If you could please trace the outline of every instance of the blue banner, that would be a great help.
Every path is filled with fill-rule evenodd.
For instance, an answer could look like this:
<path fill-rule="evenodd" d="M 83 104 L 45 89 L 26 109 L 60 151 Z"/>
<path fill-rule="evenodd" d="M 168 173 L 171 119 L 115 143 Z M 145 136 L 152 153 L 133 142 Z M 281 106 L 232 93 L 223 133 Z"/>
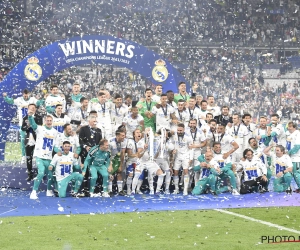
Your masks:
<path fill-rule="evenodd" d="M 2 93 L 7 92 L 9 96 L 15 95 L 21 96 L 22 90 L 26 88 L 30 90 L 34 89 L 40 82 L 57 72 L 72 66 L 87 64 L 110 64 L 130 69 L 135 72 L 140 74 L 155 84 L 163 84 L 163 91 L 172 90 L 178 93 L 177 86 L 180 81 L 186 82 L 183 76 L 166 60 L 154 52 L 141 45 L 130 41 L 108 36 L 88 35 L 90 36 L 76 37 L 56 42 L 42 48 L 29 55 L 11 70 L 4 80 L 0 84 Z M 0 101 L 0 115 L 2 122 L 0 128 L 0 160 L 3 159 L 3 154 L 6 137 L 6 132 L 10 126 L 10 121 L 15 114 L 15 107 L 4 102 L 1 94 Z M 187 82 L 187 90 L 190 86 Z"/>

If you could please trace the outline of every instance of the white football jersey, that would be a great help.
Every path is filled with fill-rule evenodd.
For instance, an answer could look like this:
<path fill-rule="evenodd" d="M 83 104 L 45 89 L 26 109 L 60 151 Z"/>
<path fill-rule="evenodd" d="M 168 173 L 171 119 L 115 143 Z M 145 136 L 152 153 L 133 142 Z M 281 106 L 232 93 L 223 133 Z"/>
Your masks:
<path fill-rule="evenodd" d="M 38 126 L 36 130 L 35 131 L 37 136 L 36 139 L 36 143 L 33 156 L 38 158 L 51 160 L 52 158 L 52 154 L 53 148 L 55 144 L 55 140 L 57 136 L 58 132 L 53 128 L 49 129 L 44 126 Z"/>
<path fill-rule="evenodd" d="M 152 108 L 152 112 L 155 116 L 156 114 L 156 131 L 158 131 L 162 128 L 169 129 L 170 131 L 171 121 L 171 114 L 173 114 L 175 110 L 170 105 L 166 105 L 166 107 L 162 107 L 158 108 L 155 106 Z"/>
<path fill-rule="evenodd" d="M 65 98 L 60 95 L 55 96 L 55 95 L 50 94 L 49 97 L 48 95 L 45 101 L 45 106 L 47 107 L 49 106 L 53 108 L 54 110 L 57 104 L 61 104 L 62 106 L 63 114 L 65 111 Z"/>
<path fill-rule="evenodd" d="M 291 135 L 287 130 L 286 149 L 286 150 L 290 150 L 296 145 L 300 145 L 300 132 L 299 130 L 295 130 Z M 300 162 L 300 151 L 299 149 L 296 153 L 291 155 L 292 162 Z"/>
<path fill-rule="evenodd" d="M 38 101 L 35 97 L 31 97 L 27 100 L 26 101 L 23 97 L 19 97 L 15 99 L 14 100 L 14 105 L 16 105 L 18 109 L 19 126 L 22 126 L 22 122 L 24 117 L 28 114 L 28 105 L 31 104 L 37 104 L 37 100 Z"/>
<path fill-rule="evenodd" d="M 135 130 L 140 126 L 140 122 L 144 120 L 142 116 L 139 113 L 136 118 L 132 118 L 132 115 L 128 115 L 123 118 L 123 123 L 125 124 L 126 130 L 126 137 L 129 138 L 133 138 L 133 134 L 134 130 Z"/>
<path fill-rule="evenodd" d="M 73 166 L 79 166 L 78 159 L 74 158 L 74 154 L 71 152 L 70 151 L 67 155 L 63 153 L 61 156 L 55 155 L 54 156 L 50 164 L 51 166 L 55 167 L 55 172 L 56 180 L 59 181 L 60 181 L 67 177 L 73 173 Z"/>
<path fill-rule="evenodd" d="M 69 141 L 70 143 L 71 149 L 70 147 L 70 152 L 75 153 L 76 153 L 77 148 L 79 148 L 80 147 L 79 140 L 78 136 L 76 134 L 72 136 L 66 136 L 65 133 L 58 133 L 58 134 L 55 141 L 55 146 L 63 150 L 63 142 L 65 141 Z"/>

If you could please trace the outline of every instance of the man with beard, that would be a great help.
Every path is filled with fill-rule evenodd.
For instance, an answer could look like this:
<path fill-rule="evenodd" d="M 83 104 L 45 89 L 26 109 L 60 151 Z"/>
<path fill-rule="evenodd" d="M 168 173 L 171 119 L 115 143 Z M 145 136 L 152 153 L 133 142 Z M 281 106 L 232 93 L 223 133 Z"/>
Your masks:
<path fill-rule="evenodd" d="M 264 191 L 263 188 L 266 184 L 268 180 L 266 175 L 267 171 L 265 165 L 261 162 L 262 161 L 258 158 L 253 157 L 253 151 L 250 149 L 246 149 L 243 153 L 243 159 L 237 166 L 237 171 L 243 171 L 244 175 L 244 181 L 241 186 L 240 193 L 240 194 L 244 194 L 251 193 L 257 190 L 261 192 L 262 191 Z"/>
<path fill-rule="evenodd" d="M 217 122 L 218 124 L 222 123 L 226 125 L 227 126 L 231 126 L 231 125 L 233 122 L 232 117 L 229 116 L 229 107 L 227 106 L 223 106 L 222 109 L 222 113 L 219 115 L 214 117 L 214 118 Z"/>
<path fill-rule="evenodd" d="M 176 118 L 177 118 L 175 122 L 173 121 L 171 125 L 171 131 L 175 133 L 177 132 L 177 124 L 181 123 L 185 125 L 186 128 L 188 125 L 189 119 L 189 115 L 187 111 L 186 110 L 185 105 L 185 101 L 181 99 L 180 99 L 177 104 L 177 108 L 175 108 L 175 110 L 174 114 Z"/>
<path fill-rule="evenodd" d="M 170 186 L 172 171 L 172 167 L 173 169 L 172 163 L 170 160 L 170 155 L 171 155 L 174 148 L 174 146 L 171 142 L 170 139 L 172 135 L 170 131 L 168 130 L 162 129 L 157 132 L 158 136 L 155 137 L 154 142 L 155 143 L 154 147 L 155 155 L 154 157 L 155 161 L 165 173 L 165 194 L 170 194 L 169 188 Z"/>
<path fill-rule="evenodd" d="M 270 127 L 267 127 L 267 118 L 263 116 L 262 115 L 259 119 L 259 124 L 258 128 L 256 128 L 254 132 L 255 138 L 259 141 L 259 145 L 263 145 L 262 146 L 266 144 L 265 142 L 268 141 L 269 144 L 270 140 L 269 138 L 268 140 L 268 135 L 270 132 Z"/>
<path fill-rule="evenodd" d="M 174 108 L 173 108 L 167 104 L 167 96 L 166 94 L 162 94 L 161 97 L 161 104 L 158 105 L 153 107 L 152 110 L 152 114 L 156 115 L 156 131 L 157 131 L 162 128 L 169 129 L 170 131 L 171 122 L 176 122 L 176 117 L 174 113 L 175 112 Z"/>
<path fill-rule="evenodd" d="M 217 177 L 216 188 L 216 193 L 222 193 L 228 191 L 232 191 L 233 196 L 234 195 L 239 195 L 239 193 L 237 190 L 236 179 L 233 171 L 232 170 L 232 164 L 230 158 L 224 159 L 222 150 L 221 149 L 221 145 L 219 142 L 215 142 L 212 148 L 214 155 L 213 159 L 219 164 L 219 170 L 221 171 L 218 171 L 211 169 L 211 172 Z M 198 158 L 200 164 L 192 169 L 195 171 L 199 171 L 201 170 L 200 163 L 205 162 L 205 158 L 204 155 L 200 155 Z M 230 186 L 226 185 L 225 185 L 227 178 L 229 178 L 230 184 Z"/>
<path fill-rule="evenodd" d="M 140 159 L 144 154 L 146 150 L 147 147 L 144 140 L 142 138 L 142 134 L 140 129 L 136 129 L 133 133 L 133 138 L 128 140 L 126 151 L 128 159 L 126 163 L 127 185 L 127 195 L 131 195 L 132 191 L 136 192 L 138 194 L 143 194 L 140 190 L 144 177 L 144 171 L 141 171 L 141 172 L 137 181 L 137 183 L 133 184 L 136 186 L 131 189 L 131 186 L 133 181 L 134 171 L 136 167 L 140 161 Z M 151 194 L 154 194 L 154 190 L 150 190 Z"/>
<path fill-rule="evenodd" d="M 242 117 L 242 121 L 243 125 L 247 128 L 248 132 L 248 134 L 246 138 L 246 141 L 250 140 L 249 139 L 254 137 L 254 133 L 256 128 L 256 124 L 252 123 L 251 120 L 252 116 L 249 114 L 244 114 Z"/>
<path fill-rule="evenodd" d="M 116 94 L 114 98 L 114 105 L 112 105 L 111 113 L 111 117 L 113 134 L 117 131 L 118 127 L 122 125 L 122 120 L 123 122 L 124 117 L 128 115 L 128 107 L 124 104 L 123 104 L 121 95 L 117 94 Z"/>
<path fill-rule="evenodd" d="M 90 102 L 89 106 L 88 111 L 97 111 L 97 126 L 102 132 L 102 137 L 105 138 L 111 138 L 112 136 L 111 116 L 111 112 L 113 104 L 113 103 L 106 101 L 106 97 L 104 92 L 99 92 L 98 95 L 98 101 L 96 102 Z"/>
<path fill-rule="evenodd" d="M 267 157 L 263 152 L 265 147 L 268 146 L 269 142 L 271 138 L 269 136 L 268 141 L 266 141 L 264 145 L 259 145 L 258 141 L 254 138 L 250 138 L 248 141 L 249 144 L 253 152 L 253 156 L 259 158 L 265 166 L 267 169 L 267 173 L 266 175 L 268 180 L 265 186 L 264 187 L 264 191 L 268 191 L 268 186 L 272 175 L 272 171 L 269 166 L 267 159 Z"/>
<path fill-rule="evenodd" d="M 192 194 L 195 195 L 199 195 L 204 193 L 208 190 L 214 195 L 216 195 L 216 176 L 213 172 L 212 174 L 212 169 L 215 169 L 219 174 L 220 170 L 218 163 L 213 159 L 214 155 L 213 151 L 207 151 L 204 157 L 205 161 L 200 163 L 201 173 L 201 175 L 200 179 L 195 185 L 194 189 L 192 190 Z"/>
<path fill-rule="evenodd" d="M 123 181 L 122 174 L 125 155 L 125 152 L 127 143 L 127 139 L 125 138 L 126 134 L 125 132 L 121 130 L 117 130 L 115 133 L 115 137 L 109 139 L 109 151 L 111 155 L 111 160 L 110 165 L 108 169 L 108 171 L 111 177 L 108 183 L 108 192 L 111 193 L 112 191 L 112 182 L 113 176 L 117 171 L 117 181 L 118 191 L 119 195 L 126 195 L 123 191 Z"/>
<path fill-rule="evenodd" d="M 87 120 L 88 116 L 88 112 L 87 111 L 89 102 L 87 98 L 83 97 L 80 100 L 80 106 L 73 106 L 68 109 L 68 117 L 70 117 L 71 121 L 72 129 L 73 131 L 77 131 L 82 126 L 88 125 L 88 121 Z"/>
<path fill-rule="evenodd" d="M 286 135 L 284 126 L 281 124 L 280 123 L 280 119 L 278 115 L 276 114 L 272 114 L 271 117 L 271 133 L 272 141 L 279 145 L 286 145 Z"/>
<path fill-rule="evenodd" d="M 220 107 L 216 106 L 214 97 L 212 95 L 208 95 L 207 98 L 208 104 L 207 108 L 208 112 L 212 113 L 214 116 L 215 117 L 220 115 L 221 113 Z"/>
<path fill-rule="evenodd" d="M 201 155 L 201 150 L 206 144 L 206 138 L 203 133 L 202 131 L 197 128 L 197 120 L 192 118 L 189 122 L 189 129 L 186 129 L 185 133 L 192 138 L 193 141 L 189 148 L 193 151 L 193 160 L 192 165 L 193 167 L 199 165 L 198 157 Z M 195 185 L 199 179 L 200 174 L 201 173 L 197 171 L 193 173 L 193 171 L 189 171 L 189 188 L 191 187 L 192 181 L 192 177 L 194 174 L 194 179 Z"/>
<path fill-rule="evenodd" d="M 172 143 L 175 145 L 175 149 L 173 150 L 173 154 L 175 154 L 175 160 L 173 168 L 174 170 L 174 181 L 175 189 L 173 193 L 174 194 L 178 194 L 179 192 L 179 176 L 178 176 L 180 168 L 183 168 L 184 188 L 183 195 L 188 195 L 189 174 L 188 170 L 193 160 L 193 151 L 191 150 L 193 142 L 193 139 L 185 133 L 185 128 L 183 124 L 178 124 L 177 129 L 177 134 L 173 135 L 172 139 Z"/>
<path fill-rule="evenodd" d="M 238 163 L 242 157 L 243 150 L 248 146 L 248 141 L 246 140 L 248 135 L 248 130 L 240 121 L 240 117 L 238 114 L 234 114 L 232 118 L 233 122 L 232 126 L 229 128 L 227 128 L 227 130 L 228 134 L 232 136 L 239 147 L 232 155 L 232 162 L 234 163 Z"/>
<path fill-rule="evenodd" d="M 293 122 L 289 122 L 288 125 L 287 139 L 286 148 L 291 158 L 293 165 L 293 173 L 295 181 L 298 187 L 299 188 L 295 190 L 296 193 L 300 193 L 300 132 L 297 128 L 297 124 Z"/>

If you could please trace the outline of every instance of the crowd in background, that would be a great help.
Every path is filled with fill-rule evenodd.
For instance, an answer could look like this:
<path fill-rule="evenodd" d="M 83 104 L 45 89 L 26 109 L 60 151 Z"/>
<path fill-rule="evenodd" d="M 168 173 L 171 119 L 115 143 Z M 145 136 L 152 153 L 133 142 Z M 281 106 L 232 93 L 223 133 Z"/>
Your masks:
<path fill-rule="evenodd" d="M 294 70 L 292 66 L 279 52 L 285 45 L 290 47 L 299 45 L 299 3 L 294 0 L 189 0 L 185 1 L 175 0 L 149 0 L 141 6 L 139 0 L 92 0 L 88 1 L 34 0 L 18 0 L 12 1 L 0 0 L 0 62 L 11 60 L 16 64 L 28 53 L 54 41 L 75 36 L 89 34 L 104 34 L 131 40 L 146 46 L 156 46 L 157 52 L 174 64 L 182 73 L 191 86 L 190 92 L 201 95 L 205 97 L 210 94 L 214 95 L 219 105 L 226 104 L 235 112 L 243 113 L 247 111 L 255 117 L 278 112 L 285 118 L 297 120 L 300 113 L 298 107 L 299 83 L 294 80 L 284 80 L 277 86 L 270 84 L 263 73 L 266 66 L 281 62 L 277 77 Z M 77 80 L 82 86 L 82 90 L 87 97 L 104 87 L 110 90 L 111 94 L 122 92 L 134 96 L 137 100 L 142 96 L 145 89 L 153 87 L 150 81 L 133 72 L 109 66 L 94 66 L 90 68 L 72 68 L 56 74 L 40 84 L 33 92 L 38 96 L 48 92 L 49 83 L 58 84 L 63 93 L 70 93 L 72 84 Z M 267 57 L 264 52 L 253 49 L 234 49 L 238 46 L 243 47 L 261 45 L 274 48 Z M 218 45 L 220 49 L 199 49 L 196 45 Z M 9 68 L 0 68 L 0 80 L 9 72 Z M 187 47 L 194 44 L 194 48 Z"/>

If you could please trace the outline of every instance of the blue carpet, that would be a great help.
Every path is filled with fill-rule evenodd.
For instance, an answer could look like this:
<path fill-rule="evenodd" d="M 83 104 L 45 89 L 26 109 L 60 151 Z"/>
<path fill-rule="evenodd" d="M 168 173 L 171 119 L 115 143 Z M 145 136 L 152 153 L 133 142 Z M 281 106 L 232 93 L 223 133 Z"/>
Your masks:
<path fill-rule="evenodd" d="M 152 211 L 161 211 L 166 210 L 170 211 L 181 210 L 219 209 L 234 208 L 265 207 L 294 206 L 300 206 L 300 194 L 293 193 L 291 196 L 284 193 L 276 193 L 270 192 L 262 194 L 251 194 L 238 196 L 234 196 L 228 193 L 222 194 L 216 197 L 209 194 L 200 196 L 166 195 L 161 197 L 146 195 L 137 195 L 133 198 L 117 196 L 109 198 L 74 198 L 70 197 L 64 198 L 46 197 L 45 192 L 39 192 L 39 200 L 29 200 L 30 192 L 16 189 L 2 189 L 0 192 L 0 217 L 15 216 L 28 216 L 66 214 L 101 214 L 121 212 Z"/>

